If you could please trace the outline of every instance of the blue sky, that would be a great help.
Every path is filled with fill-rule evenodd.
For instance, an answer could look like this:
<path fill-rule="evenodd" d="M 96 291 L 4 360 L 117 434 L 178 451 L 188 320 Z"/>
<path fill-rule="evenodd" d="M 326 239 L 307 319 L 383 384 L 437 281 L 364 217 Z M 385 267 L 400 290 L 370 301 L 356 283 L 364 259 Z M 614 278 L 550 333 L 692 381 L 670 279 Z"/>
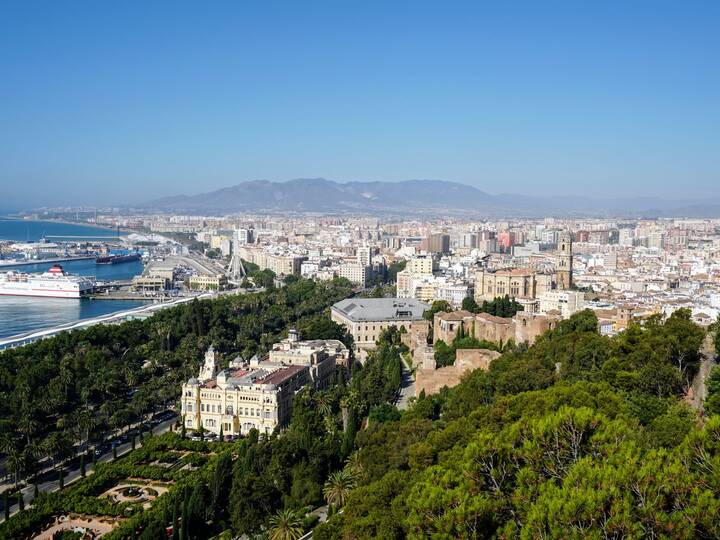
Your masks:
<path fill-rule="evenodd" d="M 3 194 L 0 206 L 75 203 L 94 204 L 142 201 L 161 195 L 207 191 L 251 179 L 283 180 L 318 176 L 340 180 L 448 179 L 474 185 L 490 193 L 513 192 L 542 195 L 705 197 L 720 185 L 720 2 L 626 0 L 622 2 L 349 2 L 165 2 L 29 1 L 0 3 L 0 184 Z"/>

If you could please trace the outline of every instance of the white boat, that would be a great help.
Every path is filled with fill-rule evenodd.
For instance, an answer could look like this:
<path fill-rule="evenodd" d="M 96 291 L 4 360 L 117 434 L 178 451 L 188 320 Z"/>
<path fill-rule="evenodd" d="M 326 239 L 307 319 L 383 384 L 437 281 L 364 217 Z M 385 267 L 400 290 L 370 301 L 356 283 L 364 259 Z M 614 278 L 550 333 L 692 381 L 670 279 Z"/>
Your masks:
<path fill-rule="evenodd" d="M 0 273 L 0 295 L 45 297 L 62 298 L 80 298 L 92 292 L 94 287 L 94 282 L 86 277 L 67 274 L 60 265 L 55 265 L 42 274 L 30 274 L 18 272 L 12 272 Z"/>

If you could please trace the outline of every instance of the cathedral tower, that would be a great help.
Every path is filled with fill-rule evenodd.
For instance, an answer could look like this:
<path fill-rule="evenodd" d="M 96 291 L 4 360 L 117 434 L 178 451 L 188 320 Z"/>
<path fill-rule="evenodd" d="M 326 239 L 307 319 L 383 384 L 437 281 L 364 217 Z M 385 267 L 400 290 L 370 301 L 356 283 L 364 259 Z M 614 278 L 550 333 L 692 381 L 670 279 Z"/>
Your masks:
<path fill-rule="evenodd" d="M 558 289 L 569 289 L 572 287 L 573 273 L 572 234 L 567 231 L 563 231 L 558 234 L 558 238 L 556 260 L 556 283 Z"/>

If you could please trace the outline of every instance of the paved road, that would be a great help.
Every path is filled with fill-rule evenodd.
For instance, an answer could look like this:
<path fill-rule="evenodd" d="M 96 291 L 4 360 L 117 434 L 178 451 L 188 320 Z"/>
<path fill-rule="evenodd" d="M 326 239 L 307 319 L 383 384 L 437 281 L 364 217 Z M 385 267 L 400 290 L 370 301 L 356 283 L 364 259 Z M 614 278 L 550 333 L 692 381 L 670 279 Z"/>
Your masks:
<path fill-rule="evenodd" d="M 396 401 L 396 405 L 398 409 L 403 410 L 407 409 L 409 405 L 409 399 L 415 396 L 415 381 L 412 374 L 405 364 L 405 362 L 401 360 L 402 376 L 398 399 Z"/>
<path fill-rule="evenodd" d="M 52 471 L 44 474 L 38 484 L 38 488 L 40 492 L 53 492 L 59 490 L 59 476 L 56 471 Z M 79 459 L 75 459 L 64 467 L 64 482 L 66 486 L 80 478 Z M 153 427 L 152 434 L 159 435 L 169 431 L 171 426 L 177 421 L 177 415 Z M 32 501 L 34 497 L 34 485 L 31 484 L 20 490 L 23 493 L 26 509 Z M 129 442 L 117 446 L 117 453 L 118 457 L 126 454 L 131 451 L 133 443 Z M 112 460 L 112 449 L 108 452 L 98 457 L 96 462 L 107 462 Z M 19 509 L 16 502 L 11 508 L 11 515 L 16 513 Z M 86 463 L 86 472 L 89 474 L 92 470 L 92 463 Z M 4 521 L 4 513 L 0 518 L 0 522 Z M 141 446 L 138 440 L 136 446 Z"/>
<path fill-rule="evenodd" d="M 715 364 L 715 353 L 712 341 L 712 336 L 708 335 L 703 343 L 701 350 L 701 360 L 698 372 L 693 381 L 691 386 L 691 390 L 688 395 L 690 405 L 698 411 L 702 412 L 704 408 L 704 401 L 707 396 L 707 392 L 706 381 L 712 368 Z"/>

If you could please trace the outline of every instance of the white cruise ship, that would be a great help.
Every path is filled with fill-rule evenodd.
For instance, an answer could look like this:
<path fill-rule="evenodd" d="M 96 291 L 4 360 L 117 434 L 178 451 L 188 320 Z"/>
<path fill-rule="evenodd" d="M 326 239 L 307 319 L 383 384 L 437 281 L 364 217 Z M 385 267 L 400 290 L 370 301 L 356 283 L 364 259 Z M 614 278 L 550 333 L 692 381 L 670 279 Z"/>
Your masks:
<path fill-rule="evenodd" d="M 26 296 L 65 298 L 80 298 L 92 292 L 94 287 L 94 282 L 86 277 L 67 274 L 60 265 L 55 265 L 42 274 L 29 274 L 11 271 L 6 273 L 0 273 L 0 295 Z"/>

